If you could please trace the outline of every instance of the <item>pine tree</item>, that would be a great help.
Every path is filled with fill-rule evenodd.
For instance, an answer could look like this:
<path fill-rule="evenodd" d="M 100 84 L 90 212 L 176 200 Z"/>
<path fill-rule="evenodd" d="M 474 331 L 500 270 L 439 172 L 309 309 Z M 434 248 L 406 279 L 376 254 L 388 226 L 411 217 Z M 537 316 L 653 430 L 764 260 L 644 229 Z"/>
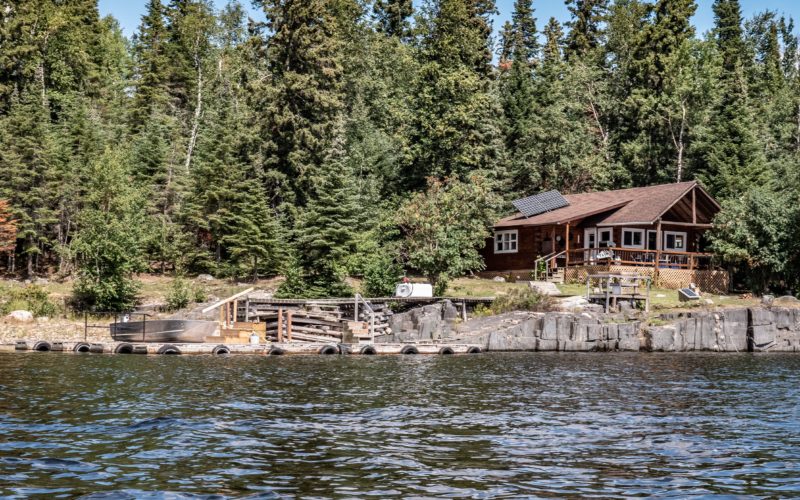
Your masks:
<path fill-rule="evenodd" d="M 538 40 L 530 0 L 517 0 L 512 18 L 513 22 L 508 34 L 510 41 L 508 61 L 511 67 L 501 81 L 500 90 L 505 119 L 505 128 L 506 148 L 509 158 L 509 170 L 512 177 L 510 186 L 512 190 L 530 190 L 535 187 L 531 185 L 525 186 L 525 181 L 530 181 L 521 172 L 528 172 L 535 168 L 535 155 L 539 145 L 533 139 L 533 129 L 536 112 L 533 66 L 534 58 L 538 56 Z"/>
<path fill-rule="evenodd" d="M 490 10 L 485 6 L 480 9 L 460 0 L 440 0 L 431 19 L 427 19 L 422 45 L 422 64 L 418 77 L 415 103 L 416 119 L 411 140 L 414 158 L 407 186 L 415 189 L 423 187 L 427 176 L 465 176 L 473 170 L 482 169 L 496 172 L 503 165 L 504 155 L 496 113 L 497 101 L 484 70 L 488 48 L 485 30 L 486 20 L 481 14 Z"/>
<path fill-rule="evenodd" d="M 754 185 L 762 185 L 767 181 L 763 153 L 757 142 L 752 129 L 753 120 L 748 103 L 748 88 L 744 65 L 747 58 L 747 50 L 743 38 L 741 10 L 738 0 L 716 0 L 713 6 L 715 17 L 715 38 L 721 58 L 720 94 L 714 106 L 710 123 L 704 135 L 702 146 L 703 158 L 697 169 L 696 175 L 720 198 L 732 197 L 744 192 Z"/>
<path fill-rule="evenodd" d="M 343 124 L 338 124 L 334 142 L 330 146 L 324 162 L 315 181 L 308 204 L 299 217 L 297 223 L 295 241 L 296 263 L 300 271 L 283 288 L 284 294 L 301 292 L 302 296 L 310 298 L 347 296 L 352 294 L 352 289 L 344 282 L 346 258 L 354 251 L 358 226 L 358 207 L 352 172 L 349 168 L 344 145 Z"/>
<path fill-rule="evenodd" d="M 166 105 L 168 97 L 167 92 L 169 69 L 169 61 L 167 53 L 167 43 L 168 35 L 164 17 L 165 9 L 160 0 L 149 0 L 146 13 L 143 17 L 137 35 L 134 39 L 135 77 L 135 92 L 132 107 L 131 123 L 133 130 L 139 131 L 148 123 L 154 111 L 160 111 Z"/>
<path fill-rule="evenodd" d="M 264 1 L 259 2 L 265 10 L 272 35 L 268 40 L 268 64 L 274 84 L 274 92 L 264 111 L 263 137 L 266 142 L 266 167 L 284 175 L 292 187 L 293 197 L 287 201 L 304 207 L 325 157 L 325 149 L 331 140 L 334 124 L 342 109 L 342 86 L 341 41 L 337 32 L 337 20 L 330 3 L 324 0 L 310 0 L 306 2 Z"/>
<path fill-rule="evenodd" d="M 568 23 L 569 30 L 565 53 L 568 59 L 575 57 L 582 58 L 600 46 L 603 42 L 603 30 L 602 25 L 607 7 L 607 0 L 568 0 L 567 5 L 573 19 Z"/>

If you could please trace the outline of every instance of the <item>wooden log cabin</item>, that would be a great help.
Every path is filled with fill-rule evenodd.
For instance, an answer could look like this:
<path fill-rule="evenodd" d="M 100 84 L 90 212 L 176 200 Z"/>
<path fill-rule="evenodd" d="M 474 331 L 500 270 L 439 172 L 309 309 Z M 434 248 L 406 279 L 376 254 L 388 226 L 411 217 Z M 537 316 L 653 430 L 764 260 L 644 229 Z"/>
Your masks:
<path fill-rule="evenodd" d="M 492 238 L 488 239 L 482 252 L 486 265 L 485 275 L 494 276 L 510 275 L 520 279 L 532 279 L 535 268 L 537 277 L 545 270 L 546 278 L 555 281 L 584 281 L 588 274 L 605 273 L 627 273 L 651 276 L 658 285 L 668 288 L 680 288 L 695 282 L 702 290 L 724 293 L 729 285 L 728 272 L 714 268 L 712 254 L 708 253 L 705 234 L 712 226 L 712 220 L 721 208 L 711 195 L 695 181 L 619 190 L 565 195 L 553 191 L 514 201 L 517 212 L 494 224 Z"/>

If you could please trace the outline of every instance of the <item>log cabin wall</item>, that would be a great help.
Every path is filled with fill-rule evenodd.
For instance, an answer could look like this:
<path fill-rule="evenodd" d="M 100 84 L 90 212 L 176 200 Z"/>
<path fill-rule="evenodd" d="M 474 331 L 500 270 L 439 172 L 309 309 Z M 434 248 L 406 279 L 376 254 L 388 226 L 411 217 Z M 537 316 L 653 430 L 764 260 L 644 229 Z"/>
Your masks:
<path fill-rule="evenodd" d="M 495 272 L 533 269 L 536 258 L 550 253 L 552 233 L 555 229 L 555 236 L 561 236 L 561 241 L 556 243 L 557 249 L 561 251 L 566 249 L 565 239 L 566 225 L 551 225 L 547 226 L 538 226 L 503 228 L 503 230 L 518 230 L 518 251 L 514 253 L 494 253 L 494 238 L 487 238 L 485 246 L 481 252 L 486 265 L 485 271 Z M 664 231 L 684 232 L 687 236 L 687 248 L 683 251 L 692 252 L 701 252 L 706 250 L 697 244 L 707 229 L 671 225 L 662 223 L 662 242 Z M 594 227 L 591 221 L 587 221 L 570 225 L 569 244 L 569 249 L 578 249 L 584 246 L 584 229 Z M 656 231 L 657 225 L 647 225 L 611 226 L 613 241 L 617 247 L 622 247 L 622 234 L 623 228 L 630 228 Z"/>

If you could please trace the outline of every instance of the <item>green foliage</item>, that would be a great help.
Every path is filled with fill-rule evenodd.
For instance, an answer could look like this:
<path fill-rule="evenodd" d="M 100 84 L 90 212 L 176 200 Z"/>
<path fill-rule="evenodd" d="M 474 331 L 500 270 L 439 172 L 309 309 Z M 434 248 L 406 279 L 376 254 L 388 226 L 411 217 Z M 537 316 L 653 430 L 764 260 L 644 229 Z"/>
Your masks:
<path fill-rule="evenodd" d="M 300 272 L 295 282 L 288 279 L 280 292 L 311 298 L 331 296 L 338 297 L 352 295 L 352 288 L 344 282 L 348 256 L 354 252 L 358 225 L 358 202 L 351 178 L 352 174 L 346 162 L 342 135 L 337 133 L 337 138 L 331 146 L 310 194 L 309 203 L 296 222 L 295 251 Z"/>
<path fill-rule="evenodd" d="M 173 279 L 170 285 L 166 298 L 166 306 L 169 311 L 176 311 L 187 307 L 194 298 L 194 295 L 191 284 L 185 279 L 179 276 Z"/>
<path fill-rule="evenodd" d="M 406 202 L 397 213 L 397 223 L 404 234 L 403 255 L 408 266 L 423 273 L 434 286 L 434 293 L 442 295 L 450 278 L 472 271 L 482 270 L 484 264 L 479 252 L 490 235 L 489 229 L 494 221 L 494 213 L 492 209 L 496 206 L 497 200 L 485 178 L 473 175 L 466 183 L 452 177 L 442 181 L 430 178 L 426 192 L 417 194 Z"/>
<path fill-rule="evenodd" d="M 530 288 L 513 288 L 507 293 L 498 295 L 491 305 L 487 307 L 481 304 L 475 311 L 475 316 L 485 316 L 501 314 L 516 311 L 526 311 L 545 312 L 555 310 L 556 304 L 552 297 L 542 294 L 535 290 Z"/>
<path fill-rule="evenodd" d="M 382 297 L 393 296 L 396 287 L 404 273 L 402 268 L 388 252 L 383 252 L 373 255 L 368 261 L 364 272 L 363 289 L 363 294 L 368 297 Z"/>
<path fill-rule="evenodd" d="M 131 309 L 135 304 L 138 284 L 133 278 L 134 274 L 143 270 L 145 265 L 143 252 L 145 239 L 148 231 L 144 208 L 145 202 L 141 191 L 137 190 L 125 165 L 127 160 L 117 152 L 108 149 L 100 159 L 90 167 L 90 181 L 87 187 L 89 194 L 85 206 L 78 217 L 79 229 L 73 241 L 73 247 L 78 265 L 79 277 L 74 290 L 77 302 L 83 307 L 101 311 L 122 311 Z"/>
<path fill-rule="evenodd" d="M 690 22 L 698 4 L 691 0 L 568 0 L 571 19 L 563 26 L 551 18 L 538 34 L 533 1 L 515 0 L 509 22 L 501 28 L 499 64 L 491 62 L 494 1 L 434 0 L 415 10 L 412 0 L 282 2 L 257 0 L 266 22 L 249 22 L 241 4 L 234 2 L 217 12 L 210 0 L 148 0 L 138 31 L 127 41 L 114 18 L 100 18 L 95 1 L 16 0 L 0 12 L 0 199 L 8 200 L 17 230 L 0 265 L 10 274 L 78 274 L 77 296 L 95 308 L 131 307 L 136 297 L 136 271 L 208 272 L 244 280 L 289 271 L 282 293 L 303 296 L 350 294 L 345 276 L 374 274 L 375 283 L 390 281 L 374 263 L 382 258 L 407 264 L 433 277 L 439 291 L 448 278 L 481 268 L 477 250 L 494 209 L 487 192 L 506 200 L 548 189 L 574 192 L 698 179 L 719 198 L 746 204 L 752 185 L 786 194 L 791 205 L 800 197 L 800 54 L 793 21 L 766 10 L 744 21 L 739 0 L 714 0 L 715 27 L 708 35 L 698 34 Z M 472 236 L 432 228 L 460 226 L 423 204 L 428 178 L 455 178 L 466 186 L 475 174 L 487 179 L 479 201 L 462 204 L 479 228 Z M 722 252 L 744 273 L 753 262 L 751 281 L 789 286 L 793 264 L 781 265 L 772 255 L 793 256 L 791 238 L 776 238 L 768 259 L 736 234 L 754 233 L 734 225 L 722 240 L 734 242 Z M 426 208 L 410 226 L 396 224 L 398 208 L 409 224 L 414 203 Z M 427 255 L 421 234 L 447 244 Z M 99 175 L 114 184 L 114 194 L 94 179 Z"/>
<path fill-rule="evenodd" d="M 32 284 L 21 287 L 14 287 L 7 289 L 0 288 L 0 314 L 7 314 L 12 311 L 17 310 L 25 310 L 29 311 L 36 317 L 53 317 L 59 310 L 58 305 L 51 300 L 47 291 L 39 285 Z"/>
<path fill-rule="evenodd" d="M 755 292 L 763 292 L 772 284 L 782 288 L 793 287 L 798 284 L 797 273 L 798 269 L 797 246 L 800 215 L 796 205 L 784 194 L 771 192 L 760 188 L 754 188 L 737 198 L 726 200 L 723 204 L 723 209 L 715 219 L 715 226 L 710 235 L 713 250 L 724 262 L 732 266 L 736 271 Z"/>

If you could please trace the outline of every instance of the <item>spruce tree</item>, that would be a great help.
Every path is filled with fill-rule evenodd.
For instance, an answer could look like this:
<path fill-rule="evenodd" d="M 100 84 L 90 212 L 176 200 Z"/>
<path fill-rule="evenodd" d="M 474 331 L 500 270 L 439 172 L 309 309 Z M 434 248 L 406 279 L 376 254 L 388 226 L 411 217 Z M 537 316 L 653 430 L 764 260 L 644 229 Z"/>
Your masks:
<path fill-rule="evenodd" d="M 325 149 L 331 140 L 334 124 L 342 110 L 342 85 L 341 40 L 337 31 L 337 19 L 329 1 L 311 0 L 304 2 L 287 2 L 262 0 L 258 3 L 263 6 L 268 20 L 267 25 L 272 34 L 268 39 L 267 56 L 274 92 L 264 111 L 263 139 L 266 143 L 266 167 L 282 174 L 289 182 L 293 196 L 285 201 L 305 206 L 325 157 Z"/>
<path fill-rule="evenodd" d="M 539 145 L 533 140 L 534 135 L 533 130 L 536 111 L 533 66 L 534 58 L 538 56 L 538 43 L 534 17 L 530 0 L 516 0 L 513 22 L 507 36 L 510 37 L 508 62 L 511 66 L 500 82 L 501 101 L 504 108 L 506 148 L 509 157 L 510 187 L 514 192 L 534 189 L 534 185 L 525 185 L 526 181 L 531 181 L 525 174 L 535 168 L 535 155 Z"/>
<path fill-rule="evenodd" d="M 28 91 L 21 100 L 11 99 L 11 110 L 7 115 L 0 118 L 0 172 L 4 172 L 0 179 L 0 196 L 8 200 L 13 210 L 13 215 L 17 221 L 17 237 L 21 242 L 21 256 L 25 261 L 25 274 L 32 277 L 36 270 L 36 259 L 48 245 L 48 229 L 54 221 L 52 197 L 56 194 L 47 189 L 47 182 L 50 175 L 56 147 L 48 109 L 43 107 L 38 95 Z"/>
<path fill-rule="evenodd" d="M 691 42 L 695 32 L 689 20 L 696 9 L 695 0 L 659 0 L 652 8 L 651 18 L 635 36 L 626 66 L 627 87 L 622 97 L 624 118 L 621 122 L 620 141 L 623 161 L 629 166 L 635 183 L 643 185 L 681 180 L 684 174 L 688 144 L 692 125 L 696 122 L 702 96 L 699 92 L 696 55 Z"/>
<path fill-rule="evenodd" d="M 441 0 L 424 28 L 421 53 L 422 63 L 418 76 L 415 102 L 416 121 L 411 139 L 414 158 L 408 188 L 418 189 L 424 186 L 426 177 L 455 175 L 464 177 L 473 170 L 482 169 L 495 172 L 503 166 L 504 156 L 496 111 L 497 101 L 491 83 L 484 70 L 488 48 L 483 14 L 489 10 L 485 5 L 479 9 L 471 3 L 458 0 Z"/>
<path fill-rule="evenodd" d="M 298 272 L 283 286 L 282 293 L 286 295 L 291 294 L 310 298 L 347 296 L 352 294 L 352 288 L 344 281 L 346 258 L 354 251 L 358 229 L 358 211 L 357 194 L 354 188 L 353 175 L 349 168 L 344 145 L 343 124 L 338 124 L 334 140 L 329 148 L 321 168 L 315 178 L 308 204 L 299 216 L 295 232 L 295 250 Z"/>
<path fill-rule="evenodd" d="M 168 98 L 167 90 L 169 70 L 169 61 L 167 51 L 168 34 L 164 16 L 166 11 L 160 0 L 149 0 L 137 34 L 133 41 L 133 51 L 135 63 L 135 79 L 134 84 L 135 92 L 132 106 L 131 123 L 133 131 L 138 131 L 145 127 L 154 111 L 159 111 L 165 106 Z"/>
<path fill-rule="evenodd" d="M 568 59 L 574 57 L 583 58 L 602 44 L 603 30 L 602 25 L 607 8 L 607 0 L 567 0 L 568 9 L 572 17 L 571 21 L 567 24 L 569 31 L 567 38 L 565 53 Z"/>
<path fill-rule="evenodd" d="M 720 198 L 732 197 L 744 192 L 754 185 L 762 185 L 767 181 L 763 153 L 756 140 L 752 125 L 754 121 L 749 105 L 748 86 L 744 68 L 747 58 L 747 50 L 743 38 L 741 8 L 738 0 L 716 0 L 713 6 L 715 17 L 714 35 L 721 59 L 720 94 L 714 105 L 710 122 L 704 134 L 702 145 L 703 159 L 697 166 L 696 175 Z"/>

